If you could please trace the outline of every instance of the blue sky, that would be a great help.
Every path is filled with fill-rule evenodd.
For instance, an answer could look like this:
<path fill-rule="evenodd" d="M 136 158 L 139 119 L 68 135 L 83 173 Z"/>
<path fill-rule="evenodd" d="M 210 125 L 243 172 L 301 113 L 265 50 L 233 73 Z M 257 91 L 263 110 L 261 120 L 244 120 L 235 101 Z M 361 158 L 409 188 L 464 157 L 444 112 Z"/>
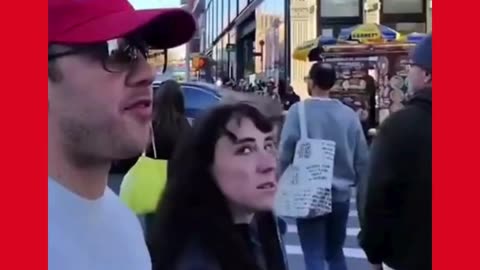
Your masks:
<path fill-rule="evenodd" d="M 137 9 L 147 9 L 154 8 L 173 7 L 178 7 L 180 4 L 180 0 L 129 0 L 132 5 Z"/>

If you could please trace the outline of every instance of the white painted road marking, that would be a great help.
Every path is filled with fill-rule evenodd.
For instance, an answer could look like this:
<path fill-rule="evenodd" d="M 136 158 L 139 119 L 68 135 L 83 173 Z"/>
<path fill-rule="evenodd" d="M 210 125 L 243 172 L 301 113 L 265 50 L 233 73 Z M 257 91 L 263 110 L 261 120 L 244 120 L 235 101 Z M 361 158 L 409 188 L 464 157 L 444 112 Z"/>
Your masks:
<path fill-rule="evenodd" d="M 352 236 L 356 237 L 360 231 L 360 228 L 347 228 L 347 236 Z M 298 233 L 298 229 L 296 225 L 290 225 L 290 223 L 287 227 L 288 234 L 289 233 L 293 233 L 297 234 Z"/>
<path fill-rule="evenodd" d="M 343 248 L 344 253 L 345 257 L 350 258 L 367 259 L 367 258 L 363 250 L 359 248 Z M 302 248 L 298 245 L 286 245 L 286 251 L 288 255 L 303 255 Z"/>

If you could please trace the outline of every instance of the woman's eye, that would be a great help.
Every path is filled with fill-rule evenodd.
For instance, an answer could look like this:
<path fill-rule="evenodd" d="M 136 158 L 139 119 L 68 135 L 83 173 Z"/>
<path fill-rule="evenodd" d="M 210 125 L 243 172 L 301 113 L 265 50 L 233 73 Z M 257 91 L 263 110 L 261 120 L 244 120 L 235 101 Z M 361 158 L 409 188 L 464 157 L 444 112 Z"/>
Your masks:
<path fill-rule="evenodd" d="M 272 144 L 269 144 L 265 145 L 264 149 L 267 151 L 274 151 L 275 150 L 275 146 Z"/>
<path fill-rule="evenodd" d="M 237 152 L 237 153 L 242 154 L 248 154 L 252 152 L 252 151 L 251 147 L 244 147 L 240 148 Z"/>

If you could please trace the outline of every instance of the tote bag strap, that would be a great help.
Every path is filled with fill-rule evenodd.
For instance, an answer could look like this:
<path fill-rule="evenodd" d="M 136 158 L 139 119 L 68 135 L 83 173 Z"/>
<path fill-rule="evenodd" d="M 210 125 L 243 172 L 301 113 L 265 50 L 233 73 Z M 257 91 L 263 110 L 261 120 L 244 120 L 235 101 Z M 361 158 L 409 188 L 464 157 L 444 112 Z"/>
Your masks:
<path fill-rule="evenodd" d="M 300 138 L 303 139 L 308 139 L 307 127 L 306 118 L 305 105 L 305 101 L 300 101 L 299 104 L 298 112 L 300 127 Z"/>

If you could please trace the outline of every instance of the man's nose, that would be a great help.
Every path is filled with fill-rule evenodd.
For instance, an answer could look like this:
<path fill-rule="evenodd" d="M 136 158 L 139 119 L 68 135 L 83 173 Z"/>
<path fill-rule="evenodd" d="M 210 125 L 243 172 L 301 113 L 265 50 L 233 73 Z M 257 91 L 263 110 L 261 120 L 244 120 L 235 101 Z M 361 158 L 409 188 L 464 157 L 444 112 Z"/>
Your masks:
<path fill-rule="evenodd" d="M 148 63 L 146 59 L 142 57 L 142 58 L 138 60 L 133 64 L 132 69 L 127 79 L 130 86 L 137 87 L 148 87 L 152 85 L 154 81 L 155 77 L 155 72 L 152 66 Z"/>

